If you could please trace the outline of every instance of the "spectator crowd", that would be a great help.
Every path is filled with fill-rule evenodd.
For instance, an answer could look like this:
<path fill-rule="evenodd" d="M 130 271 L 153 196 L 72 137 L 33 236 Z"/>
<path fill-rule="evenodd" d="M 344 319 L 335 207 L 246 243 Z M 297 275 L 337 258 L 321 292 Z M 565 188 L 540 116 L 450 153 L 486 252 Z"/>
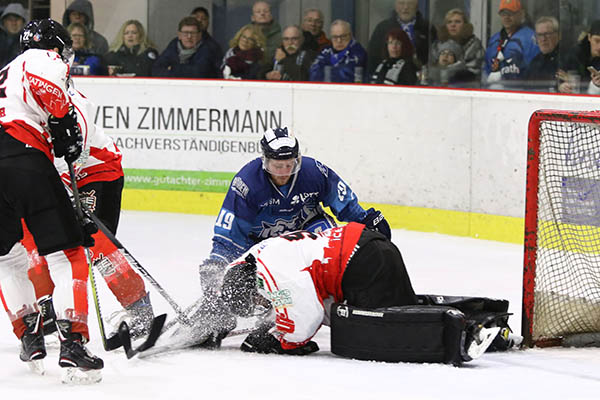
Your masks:
<path fill-rule="evenodd" d="M 224 50 L 209 32 L 210 14 L 205 7 L 197 7 L 179 21 L 176 35 L 161 53 L 150 40 L 143 25 L 137 20 L 126 20 L 110 45 L 102 34 L 94 30 L 94 13 L 89 0 L 74 0 L 65 10 L 62 21 L 72 37 L 75 54 L 72 74 L 120 76 L 302 81 L 353 83 L 357 82 L 391 85 L 421 85 L 576 93 L 600 94 L 600 20 L 592 22 L 575 43 L 562 43 L 560 21 L 552 15 L 536 15 L 533 20 L 519 0 L 501 0 L 495 17 L 502 28 L 484 44 L 477 35 L 466 11 L 457 7 L 447 11 L 441 24 L 434 26 L 419 10 L 419 0 L 396 0 L 389 17 L 376 25 L 365 47 L 354 37 L 351 23 L 336 18 L 326 30 L 322 11 L 314 8 L 304 10 L 300 24 L 281 27 L 273 16 L 268 1 L 254 1 L 248 23 L 239 28 Z M 0 68 L 11 60 L 19 53 L 19 33 L 28 19 L 28 11 L 19 3 L 10 3 L 0 15 Z"/>

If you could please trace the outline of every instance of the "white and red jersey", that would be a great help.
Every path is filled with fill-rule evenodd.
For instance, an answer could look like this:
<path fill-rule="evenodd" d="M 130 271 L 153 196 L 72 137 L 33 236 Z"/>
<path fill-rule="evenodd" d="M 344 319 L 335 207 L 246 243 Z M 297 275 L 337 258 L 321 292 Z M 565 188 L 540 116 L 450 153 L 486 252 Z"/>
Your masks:
<path fill-rule="evenodd" d="M 229 265 L 228 269 L 243 261 L 248 254 L 252 254 L 257 260 L 257 275 L 259 292 L 272 302 L 275 313 L 275 330 L 274 335 L 278 337 L 284 349 L 299 347 L 309 341 L 319 329 L 325 316 L 324 300 L 331 297 L 335 301 L 343 301 L 341 282 L 348 262 L 364 229 L 364 224 L 350 223 L 347 225 L 330 229 L 317 233 L 299 231 L 268 239 L 254 246 L 245 254 Z"/>
<path fill-rule="evenodd" d="M 0 122 L 7 133 L 16 139 L 43 152 L 52 160 L 53 156 L 50 134 L 46 130 L 48 117 L 52 114 L 60 119 L 67 113 L 71 102 L 67 92 L 69 77 L 69 66 L 61 59 L 60 55 L 52 51 L 36 49 L 30 49 L 17 57 L 0 71 Z"/>
<path fill-rule="evenodd" d="M 106 135 L 101 127 L 94 124 L 95 105 L 81 93 L 71 86 L 68 92 L 76 112 L 78 124 L 80 128 L 84 142 L 82 155 L 73 163 L 79 188 L 93 182 L 106 181 L 113 181 L 123 176 L 123 172 L 121 164 L 122 154 L 110 137 Z M 54 161 L 56 167 L 63 180 L 70 185 L 70 178 L 66 162 L 61 158 Z"/>

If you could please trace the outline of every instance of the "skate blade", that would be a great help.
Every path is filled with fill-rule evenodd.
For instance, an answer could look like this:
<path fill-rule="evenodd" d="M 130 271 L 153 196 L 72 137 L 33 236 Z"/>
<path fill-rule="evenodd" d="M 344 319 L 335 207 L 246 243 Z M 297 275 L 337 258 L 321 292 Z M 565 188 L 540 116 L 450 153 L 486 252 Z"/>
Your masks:
<path fill-rule="evenodd" d="M 34 360 L 28 361 L 26 363 L 30 370 L 31 371 L 38 375 L 44 375 L 45 373 L 45 369 L 42 358 L 38 360 Z"/>
<path fill-rule="evenodd" d="M 474 339 L 468 349 L 467 353 L 473 360 L 479 358 L 487 349 L 491 344 L 497 335 L 500 330 L 500 327 L 494 327 L 490 328 L 481 328 L 478 334 L 478 340 Z"/>
<path fill-rule="evenodd" d="M 84 385 L 97 383 L 102 380 L 101 370 L 85 370 L 75 367 L 68 367 L 63 369 L 61 379 L 62 383 L 72 385 Z"/>

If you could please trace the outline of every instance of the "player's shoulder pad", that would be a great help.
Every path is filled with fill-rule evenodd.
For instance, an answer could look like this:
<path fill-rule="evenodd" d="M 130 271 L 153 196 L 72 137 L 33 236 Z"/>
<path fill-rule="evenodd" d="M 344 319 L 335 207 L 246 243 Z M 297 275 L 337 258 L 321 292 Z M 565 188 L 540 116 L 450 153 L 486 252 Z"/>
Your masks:
<path fill-rule="evenodd" d="M 23 55 L 23 66 L 25 78 L 32 93 L 34 93 L 43 104 L 46 110 L 57 117 L 63 117 L 68 110 L 70 99 L 67 91 L 69 75 L 69 67 L 60 57 L 57 53 L 51 51 L 38 49 L 29 49 Z"/>
<path fill-rule="evenodd" d="M 262 168 L 262 160 L 258 158 L 246 164 L 234 177 L 230 186 L 230 190 L 245 200 L 250 193 L 250 189 L 251 187 L 255 189 L 259 184 L 261 175 L 263 177 Z"/>
<path fill-rule="evenodd" d="M 302 158 L 302 167 L 306 167 L 311 172 L 317 171 L 321 174 L 326 178 L 330 177 L 329 176 L 329 169 L 326 165 L 315 159 L 310 157 L 304 156 Z"/>

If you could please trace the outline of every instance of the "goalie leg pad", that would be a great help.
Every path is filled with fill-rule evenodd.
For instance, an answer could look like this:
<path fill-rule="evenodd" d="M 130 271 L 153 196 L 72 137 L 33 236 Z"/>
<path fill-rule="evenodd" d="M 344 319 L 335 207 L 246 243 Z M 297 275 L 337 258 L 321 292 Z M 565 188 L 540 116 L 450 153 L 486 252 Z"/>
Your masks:
<path fill-rule="evenodd" d="M 391 362 L 419 362 L 460 364 L 464 360 L 460 352 L 464 347 L 466 322 L 464 314 L 456 308 L 441 306 L 405 306 L 371 309 L 355 307 L 337 302 L 331 309 L 331 352 L 339 356 L 358 359 Z"/>

